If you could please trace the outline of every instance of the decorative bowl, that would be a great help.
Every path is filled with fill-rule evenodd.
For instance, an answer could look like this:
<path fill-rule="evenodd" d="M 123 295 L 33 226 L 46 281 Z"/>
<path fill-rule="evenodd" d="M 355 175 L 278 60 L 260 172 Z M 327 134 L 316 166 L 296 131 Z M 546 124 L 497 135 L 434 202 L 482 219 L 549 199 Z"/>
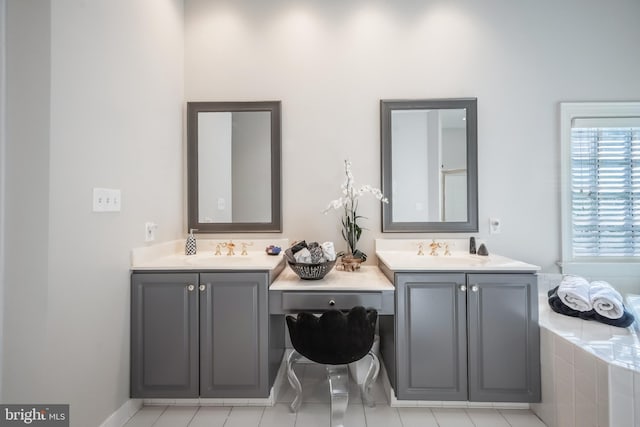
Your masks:
<path fill-rule="evenodd" d="M 327 273 L 329 273 L 334 266 L 336 262 L 335 260 L 317 264 L 297 263 L 292 262 L 289 260 L 287 260 L 290 267 L 301 279 L 308 280 L 319 280 L 323 278 Z"/>

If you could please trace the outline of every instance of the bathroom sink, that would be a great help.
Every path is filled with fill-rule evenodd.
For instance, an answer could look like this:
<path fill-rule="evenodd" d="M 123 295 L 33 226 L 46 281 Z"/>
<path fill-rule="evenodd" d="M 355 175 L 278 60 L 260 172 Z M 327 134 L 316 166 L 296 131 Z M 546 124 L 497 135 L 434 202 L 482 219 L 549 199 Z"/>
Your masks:
<path fill-rule="evenodd" d="M 217 256 L 212 253 L 203 253 L 191 256 L 183 256 L 185 265 L 195 268 L 210 269 L 243 269 L 250 270 L 254 269 L 258 270 L 275 268 L 282 260 L 282 256 L 272 256 L 265 253 L 251 253 L 248 255 L 237 255 L 233 256 L 219 255 Z"/>
<path fill-rule="evenodd" d="M 459 267 L 483 265 L 489 261 L 488 257 L 483 257 L 475 255 L 466 255 L 438 256 L 431 256 L 427 255 L 421 256 L 415 255 L 410 257 L 410 261 L 420 264 L 439 266 L 454 266 Z"/>
<path fill-rule="evenodd" d="M 460 253 L 447 256 L 441 254 L 437 256 L 432 256 L 427 254 L 423 255 L 419 255 L 405 251 L 386 251 L 377 253 L 379 258 L 392 264 L 408 265 L 430 269 L 464 269 L 473 266 L 481 266 L 489 261 L 488 257 Z"/>
<path fill-rule="evenodd" d="M 256 256 L 217 256 L 210 254 L 185 256 L 185 263 L 189 265 L 198 266 L 210 266 L 214 267 L 235 266 L 252 265 L 257 263 L 258 261 Z"/>
<path fill-rule="evenodd" d="M 432 256 L 427 253 L 424 255 L 418 255 L 414 252 L 404 251 L 379 251 L 376 253 L 379 259 L 392 270 L 423 271 L 476 271 L 483 270 L 487 271 L 512 270 L 537 270 L 539 267 L 527 264 L 497 255 L 491 254 L 487 256 L 474 255 L 461 252 L 455 252 L 451 255 L 447 256 L 441 253 L 437 256 Z"/>

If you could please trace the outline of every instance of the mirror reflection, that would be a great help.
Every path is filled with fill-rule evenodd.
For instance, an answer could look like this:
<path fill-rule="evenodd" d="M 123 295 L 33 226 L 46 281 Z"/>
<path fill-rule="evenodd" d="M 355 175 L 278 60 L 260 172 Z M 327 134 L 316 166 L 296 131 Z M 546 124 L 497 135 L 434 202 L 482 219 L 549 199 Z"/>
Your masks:
<path fill-rule="evenodd" d="M 195 228 L 201 232 L 280 231 L 280 121 L 279 102 L 256 102 L 230 103 L 220 102 L 196 103 L 188 103 L 189 195 L 189 228 Z"/>
<path fill-rule="evenodd" d="M 381 101 L 382 136 L 383 192 L 390 195 L 390 204 L 383 207 L 383 231 L 477 231 L 476 134 L 476 118 L 475 99 L 451 99 L 447 100 Z"/>
<path fill-rule="evenodd" d="M 270 114 L 261 110 L 251 112 L 202 112 L 198 114 L 198 199 L 198 219 L 200 223 L 271 222 Z"/>

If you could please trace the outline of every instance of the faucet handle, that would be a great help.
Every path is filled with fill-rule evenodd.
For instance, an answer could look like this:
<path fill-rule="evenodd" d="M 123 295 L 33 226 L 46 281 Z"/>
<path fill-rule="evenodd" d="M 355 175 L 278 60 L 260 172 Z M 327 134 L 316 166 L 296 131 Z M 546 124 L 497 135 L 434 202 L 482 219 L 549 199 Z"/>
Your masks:
<path fill-rule="evenodd" d="M 429 245 L 431 249 L 430 252 L 430 256 L 438 256 L 437 250 L 442 247 L 442 244 L 433 240 L 432 241 Z"/>
<path fill-rule="evenodd" d="M 244 242 L 242 244 L 241 242 L 242 248 L 241 255 L 245 256 L 248 255 L 247 248 L 247 246 L 253 246 L 253 242 L 248 242 L 250 243 Z"/>
<path fill-rule="evenodd" d="M 235 254 L 234 250 L 236 245 L 232 242 L 234 241 L 224 242 L 223 246 L 227 248 L 227 256 L 234 256 Z"/>
<path fill-rule="evenodd" d="M 449 247 L 449 243 L 444 243 L 444 255 L 447 256 L 451 256 L 450 248 Z"/>

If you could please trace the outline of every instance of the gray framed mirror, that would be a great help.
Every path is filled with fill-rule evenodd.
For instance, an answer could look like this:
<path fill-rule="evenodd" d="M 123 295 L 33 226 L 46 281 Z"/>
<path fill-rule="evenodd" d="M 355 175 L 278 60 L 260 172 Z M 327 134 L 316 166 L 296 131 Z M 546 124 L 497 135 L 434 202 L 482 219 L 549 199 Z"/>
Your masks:
<path fill-rule="evenodd" d="M 477 147 L 477 98 L 459 98 L 454 99 L 412 100 L 381 100 L 380 106 L 381 118 L 381 135 L 382 191 L 390 202 L 382 205 L 382 232 L 478 232 Z"/>
<path fill-rule="evenodd" d="M 262 101 L 258 102 L 187 102 L 188 229 L 197 229 L 199 233 L 252 232 L 282 232 L 281 207 L 281 101 Z"/>

